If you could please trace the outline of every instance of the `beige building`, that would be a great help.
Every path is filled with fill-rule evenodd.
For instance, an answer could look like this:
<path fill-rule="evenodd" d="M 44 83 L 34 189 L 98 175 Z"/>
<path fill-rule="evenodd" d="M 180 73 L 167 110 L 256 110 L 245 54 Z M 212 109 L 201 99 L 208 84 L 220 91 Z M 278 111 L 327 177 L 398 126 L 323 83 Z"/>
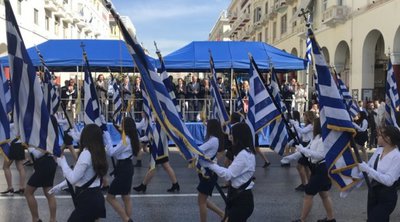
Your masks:
<path fill-rule="evenodd" d="M 400 77 L 400 25 L 400 0 L 262 0 L 233 0 L 227 10 L 230 30 L 224 32 L 224 38 L 236 41 L 262 41 L 300 57 L 304 57 L 305 51 L 306 32 L 304 18 L 298 16 L 301 8 L 310 10 L 312 25 L 316 37 L 329 64 L 342 74 L 342 78 L 348 85 L 354 96 L 358 95 L 358 99 L 366 98 L 383 98 L 386 68 L 390 52 L 397 76 Z M 304 71 L 291 74 L 289 78 L 297 76 L 300 82 L 306 82 Z M 222 31 L 213 29 L 209 40 L 214 40 L 215 32 Z"/>
<path fill-rule="evenodd" d="M 11 0 L 11 4 L 27 48 L 37 45 L 49 39 L 106 39 L 110 38 L 110 30 L 109 13 L 102 0 L 15 0 Z M 5 18 L 4 0 L 0 0 L 0 18 L 4 21 L 0 23 L 0 33 L 6 33 Z M 0 55 L 5 55 L 7 50 L 7 40 L 5 34 L 0 36 Z"/>

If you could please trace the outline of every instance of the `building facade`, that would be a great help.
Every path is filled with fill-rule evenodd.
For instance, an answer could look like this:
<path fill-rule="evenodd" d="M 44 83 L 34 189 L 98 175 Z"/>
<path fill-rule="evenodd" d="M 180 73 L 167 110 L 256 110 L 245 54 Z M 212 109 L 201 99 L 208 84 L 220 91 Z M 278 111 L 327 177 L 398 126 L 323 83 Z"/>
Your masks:
<path fill-rule="evenodd" d="M 266 0 L 233 0 L 227 9 L 228 21 L 231 30 L 224 32 L 225 38 L 235 41 L 262 41 L 300 57 L 304 57 L 305 53 L 306 30 L 304 17 L 299 16 L 302 8 L 310 11 L 312 26 L 316 37 L 326 58 L 328 64 L 335 68 L 337 72 L 341 73 L 342 78 L 349 87 L 354 97 L 359 100 L 381 99 L 384 95 L 386 69 L 389 57 L 389 53 L 395 70 L 396 76 L 400 78 L 400 13 L 400 0 Z M 292 75 L 297 77 L 300 82 L 306 82 L 304 72 L 298 72 Z"/>
<path fill-rule="evenodd" d="M 27 48 L 37 45 L 49 39 L 106 39 L 110 38 L 110 24 L 109 13 L 102 0 L 12 0 L 11 4 Z M 0 33 L 6 33 L 5 18 L 4 0 L 0 0 L 0 19 L 4 21 L 0 25 Z M 0 36 L 0 55 L 5 55 L 7 51 L 7 40 L 5 34 Z"/>

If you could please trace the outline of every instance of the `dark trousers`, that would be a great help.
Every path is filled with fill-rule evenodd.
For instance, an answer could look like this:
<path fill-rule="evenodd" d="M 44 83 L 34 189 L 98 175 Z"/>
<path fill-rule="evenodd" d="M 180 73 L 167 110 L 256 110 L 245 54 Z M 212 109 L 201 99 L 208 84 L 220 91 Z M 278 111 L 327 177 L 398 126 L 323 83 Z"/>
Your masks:
<path fill-rule="evenodd" d="M 390 214 L 394 211 L 397 201 L 397 191 L 395 186 L 389 187 L 383 185 L 379 185 L 374 187 L 368 192 L 368 196 L 367 213 L 368 217 L 367 222 L 389 222 L 390 218 Z"/>

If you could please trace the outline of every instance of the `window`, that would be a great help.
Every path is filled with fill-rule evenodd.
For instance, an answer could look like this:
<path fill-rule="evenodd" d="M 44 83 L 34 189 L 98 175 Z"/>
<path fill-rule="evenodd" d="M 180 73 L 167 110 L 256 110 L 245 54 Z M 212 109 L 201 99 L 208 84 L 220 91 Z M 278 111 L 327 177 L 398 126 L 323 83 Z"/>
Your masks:
<path fill-rule="evenodd" d="M 59 33 L 59 29 L 60 21 L 59 17 L 55 17 L 54 27 L 54 31 L 55 35 L 58 35 Z"/>
<path fill-rule="evenodd" d="M 37 9 L 34 9 L 34 24 L 38 25 L 39 24 L 38 19 L 38 15 L 39 13 Z"/>
<path fill-rule="evenodd" d="M 273 22 L 273 28 L 272 26 L 273 30 L 272 36 L 274 42 L 275 39 L 276 41 L 276 25 L 277 27 L 276 22 Z"/>
<path fill-rule="evenodd" d="M 66 39 L 68 38 L 68 24 L 64 22 L 63 23 L 63 38 Z"/>
<path fill-rule="evenodd" d="M 268 2 L 266 2 L 265 7 L 265 14 L 268 14 L 269 12 L 269 7 Z"/>
<path fill-rule="evenodd" d="M 48 31 L 49 31 L 50 27 L 50 20 L 49 16 L 46 15 L 45 18 L 45 30 Z"/>
<path fill-rule="evenodd" d="M 260 21 L 261 17 L 261 9 L 262 8 L 258 7 L 254 9 L 254 22 L 256 22 Z"/>
<path fill-rule="evenodd" d="M 296 15 L 295 14 L 297 10 L 297 7 L 293 7 L 292 10 L 292 16 L 294 17 L 298 16 Z"/>
<path fill-rule="evenodd" d="M 266 42 L 267 44 L 268 40 L 268 28 L 265 28 L 264 42 Z"/>
<path fill-rule="evenodd" d="M 287 32 L 287 16 L 286 14 L 282 16 L 281 19 L 281 34 L 283 34 Z"/>
<path fill-rule="evenodd" d="M 262 41 L 262 32 L 261 32 L 259 33 L 258 34 L 257 41 Z"/>
<path fill-rule="evenodd" d="M 327 1 L 329 0 L 323 0 L 322 5 L 322 11 L 326 11 L 327 7 Z"/>
<path fill-rule="evenodd" d="M 342 6 L 343 4 L 343 0 L 337 0 L 337 4 L 338 6 Z"/>

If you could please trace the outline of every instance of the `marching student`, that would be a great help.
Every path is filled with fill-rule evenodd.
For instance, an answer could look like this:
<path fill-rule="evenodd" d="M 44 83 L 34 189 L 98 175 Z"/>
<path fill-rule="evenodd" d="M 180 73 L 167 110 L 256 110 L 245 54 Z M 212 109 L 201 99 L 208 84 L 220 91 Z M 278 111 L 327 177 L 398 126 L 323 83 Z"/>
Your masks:
<path fill-rule="evenodd" d="M 62 128 L 63 132 L 63 144 L 70 152 L 73 157 L 74 161 L 76 161 L 78 157 L 74 147 L 73 144 L 73 139 L 68 133 L 70 130 L 68 121 L 66 118 L 62 118 L 62 115 L 55 114 L 56 120 L 57 118 L 58 125 Z"/>
<path fill-rule="evenodd" d="M 320 118 L 315 118 L 313 126 L 313 134 L 314 136 L 307 148 L 301 145 L 296 146 L 297 150 L 309 159 L 310 163 L 311 175 L 308 183 L 305 187 L 305 193 L 303 203 L 303 207 L 300 219 L 295 220 L 292 222 L 304 222 L 312 208 L 313 198 L 317 193 L 320 196 L 327 215 L 325 219 L 318 220 L 318 222 L 333 222 L 337 221 L 334 219 L 333 212 L 332 201 L 329 194 L 329 190 L 331 189 L 331 182 L 328 175 L 327 167 L 325 163 L 325 157 L 327 152 L 329 151 L 328 146 L 324 146 L 323 141 L 321 135 L 321 129 Z"/>
<path fill-rule="evenodd" d="M 5 158 L 3 164 L 3 169 L 7 184 L 7 190 L 2 192 L 0 192 L 1 195 L 12 194 L 24 194 L 25 180 L 25 170 L 23 164 L 24 159 L 25 161 L 25 153 L 24 148 L 22 144 L 19 140 L 18 137 L 11 142 L 10 146 L 10 151 L 8 159 L 8 162 Z M 12 176 L 10 166 L 11 166 L 14 161 L 19 174 L 19 190 L 15 191 L 14 190 L 12 182 Z M 12 122 L 10 125 L 10 132 L 14 133 L 9 137 L 14 139 L 15 135 L 14 125 Z"/>
<path fill-rule="evenodd" d="M 221 209 L 208 199 L 208 196 L 211 196 L 215 185 L 216 185 L 218 177 L 217 175 L 207 168 L 205 168 L 205 176 L 201 173 L 198 174 L 200 182 L 197 187 L 198 193 L 198 202 L 200 213 L 200 222 L 207 222 L 207 208 L 212 210 L 222 218 L 224 217 L 224 213 Z M 206 132 L 205 143 L 198 148 L 204 153 L 205 157 L 211 160 L 215 160 L 219 147 L 224 146 L 223 141 L 224 143 L 223 133 L 219 121 L 215 119 L 211 119 L 207 121 L 207 127 Z"/>
<path fill-rule="evenodd" d="M 207 161 L 201 161 L 202 166 L 207 168 L 214 172 L 219 176 L 227 180 L 231 181 L 231 186 L 229 187 L 225 212 L 224 222 L 245 222 L 251 215 L 254 209 L 254 201 L 252 191 L 254 184 L 252 180 L 255 170 L 256 161 L 255 156 L 255 150 L 253 144 L 253 137 L 249 126 L 245 123 L 239 123 L 232 126 L 233 148 L 234 160 L 228 168 L 222 167 L 215 163 L 211 163 Z"/>
<path fill-rule="evenodd" d="M 130 191 L 132 183 L 132 179 L 134 172 L 134 168 L 132 162 L 132 157 L 137 155 L 139 151 L 139 141 L 135 121 L 129 117 L 124 117 L 122 124 L 122 129 L 127 136 L 125 141 L 121 141 L 114 147 L 113 147 L 110 134 L 108 131 L 104 132 L 104 141 L 106 145 L 106 151 L 108 155 L 116 159 L 116 164 L 114 170 L 114 179 L 111 183 L 106 199 L 123 220 L 124 221 L 132 221 L 131 217 L 132 213 L 132 204 L 130 196 Z M 123 208 L 116 199 L 116 195 L 121 195 L 124 204 Z"/>
<path fill-rule="evenodd" d="M 358 147 L 358 149 L 362 151 L 363 155 L 362 157 L 363 161 L 367 161 L 368 159 L 368 154 L 367 154 L 365 145 L 368 140 L 368 130 L 367 132 L 368 127 L 367 114 L 365 111 L 360 111 L 356 117 L 355 118 L 353 124 L 357 131 L 357 133 L 354 139 L 357 147 Z"/>
<path fill-rule="evenodd" d="M 39 222 L 43 221 L 39 218 L 38 205 L 34 194 L 38 187 L 42 187 L 45 196 L 48 202 L 50 214 L 50 222 L 56 222 L 56 201 L 55 196 L 51 193 L 49 193 L 53 184 L 57 166 L 53 156 L 46 152 L 40 149 L 29 147 L 28 150 L 32 157 L 33 162 L 34 172 L 29 179 L 24 193 L 29 207 L 32 218 L 32 222 Z M 51 116 L 50 117 L 56 133 L 58 133 L 57 127 L 57 123 L 55 117 Z"/>
<path fill-rule="evenodd" d="M 390 219 L 390 215 L 395 209 L 398 197 L 397 195 L 396 182 L 399 178 L 400 174 L 400 153 L 399 149 L 400 145 L 400 132 L 395 126 L 383 126 L 378 133 L 378 147 L 372 156 L 368 163 L 363 162 L 359 164 L 360 170 L 367 173 L 372 180 L 371 183 L 371 189 L 368 190 L 367 217 L 367 222 L 388 222 Z"/>
<path fill-rule="evenodd" d="M 299 126 L 299 122 L 292 120 L 290 120 L 290 122 L 294 127 L 299 135 L 300 135 L 302 142 L 301 142 L 304 147 L 306 147 L 310 142 L 313 138 L 313 124 L 315 117 L 315 116 L 314 112 L 309 111 L 305 111 L 303 117 L 305 126 L 303 128 Z M 310 173 L 309 164 L 308 158 L 303 155 L 298 160 L 298 164 L 296 168 L 297 168 L 301 180 L 301 184 L 297 187 L 294 189 L 297 191 L 304 191 L 305 189 L 306 184 L 307 184 L 310 177 Z"/>
<path fill-rule="evenodd" d="M 101 184 L 101 178 L 106 175 L 108 167 L 103 139 L 103 132 L 101 128 L 94 124 L 89 124 L 84 127 L 80 136 L 80 154 L 73 170 L 70 168 L 64 155 L 56 159 L 63 172 L 64 177 L 73 185 L 75 185 L 75 200 L 74 198 L 75 208 L 68 219 L 69 222 L 79 222 L 94 221 L 100 218 L 106 218 L 105 200 L 100 188 Z M 49 193 L 53 193 L 58 192 L 68 184 L 66 180 L 50 189 Z M 74 139 L 77 138 L 73 136 Z"/>

